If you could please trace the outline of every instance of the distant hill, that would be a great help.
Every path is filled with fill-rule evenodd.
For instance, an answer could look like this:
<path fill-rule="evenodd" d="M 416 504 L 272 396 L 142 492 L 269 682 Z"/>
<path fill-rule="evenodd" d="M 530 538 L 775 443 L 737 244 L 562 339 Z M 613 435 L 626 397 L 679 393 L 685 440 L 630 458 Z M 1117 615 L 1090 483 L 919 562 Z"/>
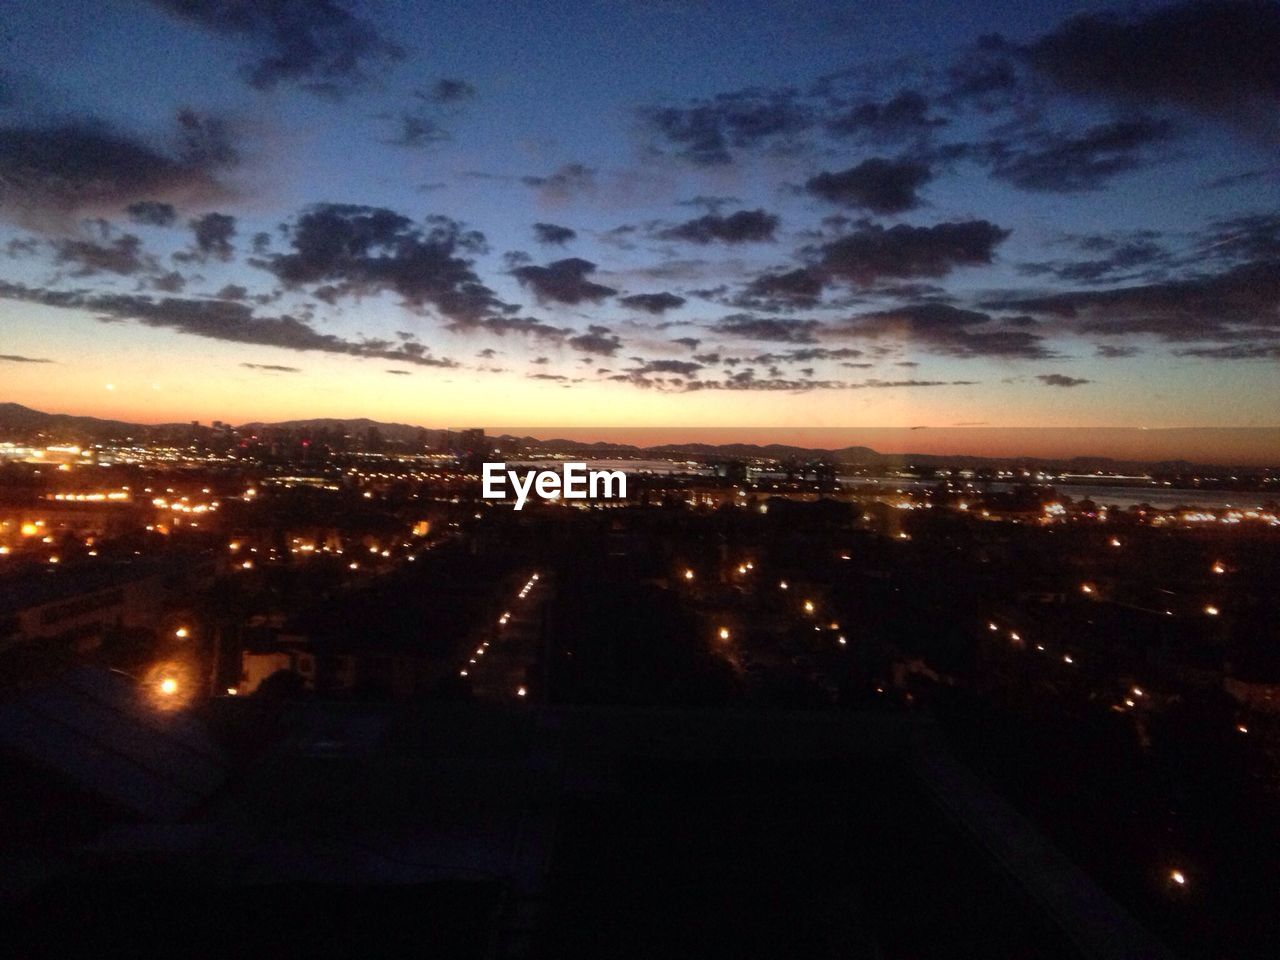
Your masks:
<path fill-rule="evenodd" d="M 0 437 L 16 439 L 30 437 L 42 432 L 59 439 L 79 440 L 122 439 L 130 436 L 137 437 L 149 436 L 155 431 L 170 429 L 175 425 L 151 426 L 91 417 L 40 412 L 15 403 L 0 403 Z"/>
<path fill-rule="evenodd" d="M 367 435 L 370 430 L 376 430 L 383 439 L 400 442 L 415 442 L 424 431 L 431 436 L 438 436 L 443 431 L 399 423 L 385 423 L 363 418 L 347 419 L 317 418 L 270 423 L 256 422 L 243 424 L 236 428 L 243 432 L 260 432 L 272 430 L 281 430 L 318 433 L 322 432 L 359 437 Z"/>
<path fill-rule="evenodd" d="M 861 445 L 831 450 L 776 444 L 668 444 L 646 447 L 604 441 L 588 442 L 558 438 L 543 440 L 527 436 L 500 435 L 488 438 L 498 450 L 535 454 L 633 458 L 817 460 L 824 459 L 869 469 L 952 467 L 979 469 L 1021 467 L 1086 474 L 1096 472 L 1130 474 L 1152 471 L 1167 474 L 1227 468 L 1179 461 L 1142 462 L 1093 457 L 1051 459 L 1022 457 L 988 458 L 967 455 L 885 454 Z M 37 411 L 15 403 L 0 403 L 0 440 L 44 439 L 58 441 L 100 442 L 132 438 L 136 440 L 183 439 L 211 434 L 211 427 L 179 423 L 150 425 Z M 375 430 L 382 440 L 393 443 L 444 445 L 458 432 L 400 423 L 386 423 L 363 418 L 314 418 L 271 423 L 253 422 L 236 427 L 243 433 L 333 434 L 361 438 Z"/>

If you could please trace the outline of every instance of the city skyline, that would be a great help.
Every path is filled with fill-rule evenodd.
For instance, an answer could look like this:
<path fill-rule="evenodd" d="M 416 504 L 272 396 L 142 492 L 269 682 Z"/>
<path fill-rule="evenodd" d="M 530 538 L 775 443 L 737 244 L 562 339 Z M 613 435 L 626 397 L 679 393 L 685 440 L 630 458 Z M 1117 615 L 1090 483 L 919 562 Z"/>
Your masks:
<path fill-rule="evenodd" d="M 796 436 L 818 428 L 1274 428 L 1280 327 L 1280 215 L 1276 214 L 1280 8 L 1268 2 L 988 5 L 964 13 L 933 3 L 787 8 L 682 1 L 584 10 L 570 4 L 476 4 L 428 14 L 413 4 L 55 3 L 15 2 L 7 13 L 0 95 L 0 400 L 52 411 L 145 422 L 359 417 L 437 426 L 523 424 L 532 430 L 713 431 L 727 443 L 765 428 Z"/>

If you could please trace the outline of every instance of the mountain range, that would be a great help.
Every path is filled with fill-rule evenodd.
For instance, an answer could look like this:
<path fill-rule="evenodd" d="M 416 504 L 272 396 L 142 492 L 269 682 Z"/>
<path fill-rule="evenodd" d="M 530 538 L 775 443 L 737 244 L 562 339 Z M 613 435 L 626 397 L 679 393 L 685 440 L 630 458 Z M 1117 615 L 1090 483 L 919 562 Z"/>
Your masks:
<path fill-rule="evenodd" d="M 886 454 L 862 445 L 830 449 L 784 445 L 682 443 L 643 447 L 629 444 L 511 436 L 506 434 L 487 438 L 502 451 L 538 455 L 584 455 L 599 458 L 662 458 L 718 460 L 828 460 L 851 466 L 891 469 L 904 466 L 978 468 L 1022 467 L 1084 473 L 1134 474 L 1148 472 L 1171 474 L 1212 470 L 1212 466 L 1179 460 L 1133 461 L 1099 457 L 1048 458 L 918 454 L 914 453 Z M 0 441 L 25 441 L 99 443 L 130 439 L 143 442 L 182 441 L 213 436 L 214 428 L 196 423 L 141 424 L 93 417 L 41 412 L 15 403 L 0 403 Z M 338 435 L 365 439 L 375 434 L 381 441 L 393 444 L 446 448 L 459 437 L 459 431 L 432 429 L 409 424 L 380 422 L 364 418 L 347 419 L 317 418 L 268 423 L 253 422 L 231 428 L 242 434 Z"/>

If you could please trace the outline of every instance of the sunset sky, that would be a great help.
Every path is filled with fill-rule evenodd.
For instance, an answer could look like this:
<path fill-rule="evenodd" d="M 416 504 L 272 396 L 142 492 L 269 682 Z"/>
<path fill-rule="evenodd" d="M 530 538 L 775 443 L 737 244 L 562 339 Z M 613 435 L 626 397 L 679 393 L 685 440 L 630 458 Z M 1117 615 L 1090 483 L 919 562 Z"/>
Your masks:
<path fill-rule="evenodd" d="M 0 398 L 44 410 L 148 421 L 363 417 L 436 426 L 654 428 L 1279 426 L 1280 414 L 1280 3 L 746 2 L 739 0 L 448 3 L 228 0 L 6 0 L 0 26 Z"/>

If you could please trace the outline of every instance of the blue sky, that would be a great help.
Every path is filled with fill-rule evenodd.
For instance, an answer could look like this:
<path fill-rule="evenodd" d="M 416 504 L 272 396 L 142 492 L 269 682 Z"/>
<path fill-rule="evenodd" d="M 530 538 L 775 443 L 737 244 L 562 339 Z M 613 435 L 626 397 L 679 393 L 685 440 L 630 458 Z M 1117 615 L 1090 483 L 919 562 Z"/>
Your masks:
<path fill-rule="evenodd" d="M 1095 425 L 1273 425 L 1280 340 L 1280 123 L 1280 7 L 1267 1 L 1159 4 L 637 2 L 431 4 L 272 0 L 9 1 L 0 46 L 0 398 L 63 410 L 154 419 L 272 419 L 311 415 L 361 415 L 418 422 L 604 426 Z"/>

